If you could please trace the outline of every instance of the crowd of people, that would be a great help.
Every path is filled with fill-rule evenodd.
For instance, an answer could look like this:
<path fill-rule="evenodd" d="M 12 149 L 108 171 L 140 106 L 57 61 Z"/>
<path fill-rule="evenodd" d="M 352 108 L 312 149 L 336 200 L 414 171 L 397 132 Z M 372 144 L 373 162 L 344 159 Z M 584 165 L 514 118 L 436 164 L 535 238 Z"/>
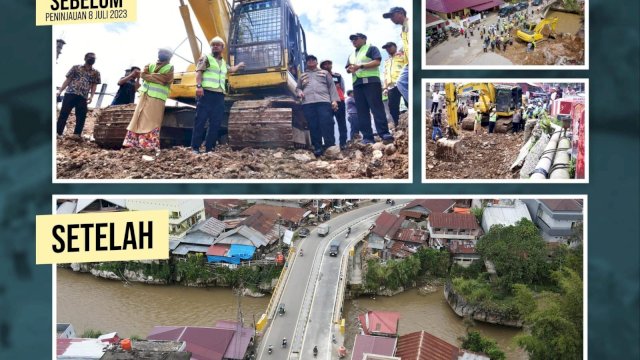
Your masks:
<path fill-rule="evenodd" d="M 409 22 L 405 8 L 393 7 L 382 17 L 401 27 L 402 48 L 393 42 L 388 42 L 382 47 L 389 55 L 384 64 L 384 80 L 380 77 L 381 53 L 377 47 L 367 42 L 367 35 L 358 32 L 348 36 L 354 50 L 346 61 L 345 70 L 351 77 L 353 90 L 346 91 L 345 80 L 341 74 L 333 70 L 333 61 L 327 58 L 319 63 L 314 55 L 306 55 L 306 69 L 298 78 L 296 93 L 302 104 L 302 109 L 309 128 L 313 152 L 316 157 L 322 156 L 327 149 L 336 145 L 334 133 L 334 123 L 338 125 L 339 136 L 337 140 L 341 149 L 346 149 L 348 141 L 354 141 L 360 133 L 362 144 L 373 144 L 375 140 L 371 120 L 373 116 L 375 132 L 384 143 L 394 142 L 394 138 L 389 128 L 383 97 L 387 102 L 388 110 L 393 123 L 398 126 L 401 99 L 408 106 Z M 135 66 L 128 69 L 118 83 L 119 88 L 112 105 L 132 104 L 138 91 L 139 99 L 122 144 L 124 148 L 139 148 L 160 151 L 160 131 L 164 115 L 164 109 L 173 79 L 174 67 L 170 62 L 173 55 L 172 48 L 160 48 L 157 60 L 141 69 Z M 218 138 L 218 132 L 224 116 L 224 97 L 227 92 L 226 83 L 227 74 L 242 70 L 246 66 L 241 62 L 233 66 L 228 65 L 222 55 L 226 44 L 222 38 L 216 37 L 210 40 L 211 51 L 200 58 L 196 67 L 196 111 L 190 150 L 195 154 L 214 151 Z M 65 91 L 57 124 L 57 135 L 62 138 L 70 112 L 75 109 L 76 122 L 73 136 L 80 139 L 87 113 L 87 106 L 91 101 L 101 80 L 99 71 L 94 68 L 96 57 L 95 53 L 87 53 L 84 64 L 73 66 L 66 75 L 66 79 L 58 92 L 58 96 Z M 347 120 L 352 131 L 347 133 Z M 209 125 L 204 135 L 205 125 L 208 121 Z"/>

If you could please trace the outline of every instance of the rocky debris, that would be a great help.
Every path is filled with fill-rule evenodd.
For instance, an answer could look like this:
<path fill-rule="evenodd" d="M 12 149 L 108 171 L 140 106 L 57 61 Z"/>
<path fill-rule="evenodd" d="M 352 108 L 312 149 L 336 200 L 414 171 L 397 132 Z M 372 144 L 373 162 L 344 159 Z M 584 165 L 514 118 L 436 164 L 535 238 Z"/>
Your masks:
<path fill-rule="evenodd" d="M 518 39 L 515 29 L 512 34 L 514 41 L 513 46 L 508 46 L 506 51 L 497 51 L 495 52 L 509 59 L 515 64 L 528 65 L 579 65 L 584 64 L 585 59 L 584 54 L 584 39 L 578 35 L 572 34 L 560 34 L 554 39 L 549 39 L 542 41 L 536 43 L 536 49 L 532 52 L 526 52 L 526 44 Z"/>
<path fill-rule="evenodd" d="M 259 149 L 247 148 L 237 151 L 225 145 L 218 146 L 213 153 L 194 155 L 188 147 L 163 148 L 159 153 L 137 149 L 110 150 L 101 148 L 92 141 L 72 139 L 71 135 L 75 122 L 74 115 L 70 116 L 64 137 L 56 139 L 56 177 L 60 179 L 364 179 L 407 179 L 409 166 L 408 161 L 409 137 L 407 133 L 408 113 L 400 115 L 400 122 L 394 134 L 395 139 L 393 144 L 385 145 L 380 142 L 374 146 L 380 147 L 374 158 L 373 146 L 354 142 L 341 152 L 339 148 L 328 149 L 318 162 L 311 151 L 296 149 Z M 85 127 L 84 135 L 91 137 L 95 120 L 93 115 L 89 114 Z M 143 156 L 154 159 L 150 161 L 142 160 Z"/>
<path fill-rule="evenodd" d="M 488 134 L 486 128 L 482 128 L 482 133 L 477 135 L 472 131 L 461 129 L 456 146 L 459 152 L 457 161 L 440 160 L 438 156 L 438 148 L 431 138 L 432 129 L 431 122 L 427 121 L 427 125 L 425 133 L 426 149 L 426 179 L 516 179 L 519 174 L 512 172 L 510 168 L 513 162 L 517 157 L 521 148 L 524 144 L 522 132 L 518 134 L 507 133 L 499 134 Z M 445 128 L 442 133 L 446 133 Z"/>
<path fill-rule="evenodd" d="M 461 317 L 469 316 L 475 320 L 495 324 L 514 327 L 523 327 L 523 320 L 516 318 L 516 319 L 508 317 L 506 314 L 502 314 L 490 311 L 468 302 L 460 295 L 455 292 L 450 283 L 447 283 L 444 288 L 444 296 L 448 303 L 456 314 Z"/>
<path fill-rule="evenodd" d="M 531 173 L 535 170 L 536 166 L 540 159 L 551 137 L 544 135 L 546 136 L 540 136 L 539 140 L 537 140 L 531 149 L 526 157 L 523 165 L 519 172 L 520 178 L 524 179 L 528 179 Z"/>

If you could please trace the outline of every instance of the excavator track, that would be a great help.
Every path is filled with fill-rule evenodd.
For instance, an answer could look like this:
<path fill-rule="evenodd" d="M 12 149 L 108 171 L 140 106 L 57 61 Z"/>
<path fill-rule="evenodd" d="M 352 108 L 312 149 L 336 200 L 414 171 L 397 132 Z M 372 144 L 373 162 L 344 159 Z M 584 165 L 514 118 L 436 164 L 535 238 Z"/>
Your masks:
<path fill-rule="evenodd" d="M 136 104 L 129 104 L 127 105 L 113 105 L 101 110 L 96 120 L 93 134 L 96 144 L 103 148 L 114 149 L 120 149 L 127 132 L 127 128 L 135 111 Z M 160 141 L 162 149 L 178 145 L 183 146 L 190 146 L 191 136 L 195 115 L 195 109 L 191 107 L 174 107 L 166 106 L 160 133 Z"/>
<path fill-rule="evenodd" d="M 228 132 L 228 142 L 230 147 L 234 149 L 251 148 L 306 148 L 310 141 L 306 122 L 302 113 L 301 105 L 296 101 L 290 98 L 269 98 L 261 100 L 243 100 L 235 101 L 229 113 Z"/>

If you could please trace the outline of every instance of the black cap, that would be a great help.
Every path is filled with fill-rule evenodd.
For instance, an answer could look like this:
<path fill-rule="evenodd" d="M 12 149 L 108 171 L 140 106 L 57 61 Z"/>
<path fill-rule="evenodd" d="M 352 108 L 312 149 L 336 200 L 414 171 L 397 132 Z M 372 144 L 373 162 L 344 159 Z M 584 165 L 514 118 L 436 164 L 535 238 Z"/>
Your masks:
<path fill-rule="evenodd" d="M 381 47 L 384 49 L 386 49 L 393 46 L 393 47 L 397 47 L 396 43 L 392 42 L 387 42 L 386 44 Z"/>
<path fill-rule="evenodd" d="M 393 15 L 394 14 L 399 12 L 406 16 L 406 11 L 404 8 L 400 7 L 392 7 L 387 13 L 383 14 L 383 18 L 391 18 Z"/>
<path fill-rule="evenodd" d="M 306 56 L 305 61 L 307 61 L 312 60 L 317 61 L 317 57 L 313 56 L 315 55 L 310 55 L 310 54 Z"/>
<path fill-rule="evenodd" d="M 367 38 L 367 36 L 361 33 L 356 33 L 349 36 L 350 41 L 351 40 L 353 40 L 357 38 L 362 38 L 366 40 Z"/>

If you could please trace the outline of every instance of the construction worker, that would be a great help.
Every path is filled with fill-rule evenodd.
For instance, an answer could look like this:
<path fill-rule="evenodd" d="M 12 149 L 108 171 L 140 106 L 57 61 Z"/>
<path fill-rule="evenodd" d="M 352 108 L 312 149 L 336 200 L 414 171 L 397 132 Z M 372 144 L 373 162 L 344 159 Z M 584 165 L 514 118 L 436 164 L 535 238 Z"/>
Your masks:
<path fill-rule="evenodd" d="M 113 100 L 111 105 L 119 105 L 130 104 L 134 103 L 135 98 L 135 94 L 141 85 L 140 80 L 141 69 L 137 66 L 133 66 L 129 69 L 125 70 L 125 76 L 121 78 L 118 82 L 119 88 Z"/>
<path fill-rule="evenodd" d="M 408 96 L 408 82 L 409 78 L 408 71 L 410 59 L 409 31 L 409 20 L 406 14 L 406 10 L 401 7 L 392 7 L 387 13 L 383 14 L 383 18 L 389 18 L 394 24 L 402 26 L 401 35 L 403 46 L 401 50 L 405 58 L 405 65 L 396 82 L 396 84 L 405 101 L 405 103 L 409 101 Z"/>
<path fill-rule="evenodd" d="M 481 115 L 480 111 L 476 111 L 475 116 L 474 128 L 474 132 L 476 135 L 481 133 L 481 129 L 482 113 Z"/>
<path fill-rule="evenodd" d="M 245 63 L 241 62 L 234 66 L 229 66 L 222 56 L 225 45 L 224 40 L 220 37 L 216 36 L 210 41 L 211 53 L 202 56 L 199 60 L 196 69 L 196 93 L 197 101 L 196 114 L 192 136 L 191 146 L 193 154 L 199 154 L 204 134 L 204 126 L 208 119 L 209 123 L 205 140 L 205 152 L 210 152 L 214 149 L 218 135 L 219 128 L 224 116 L 224 96 L 226 92 L 226 79 L 227 73 L 234 73 L 245 67 Z"/>
<path fill-rule="evenodd" d="M 164 116 L 164 111 L 166 99 L 168 98 L 170 85 L 173 80 L 174 67 L 169 63 L 174 51 L 170 48 L 166 47 L 158 49 L 158 56 L 157 61 L 146 66 L 140 76 L 141 76 L 144 82 L 140 89 L 140 97 L 132 118 L 127 128 L 127 132 L 122 146 L 125 148 L 138 148 L 154 150 L 157 152 L 160 150 L 160 129 Z"/>
<path fill-rule="evenodd" d="M 373 114 L 374 121 L 378 134 L 385 143 L 394 141 L 393 137 L 389 132 L 384 105 L 382 101 L 382 91 L 379 71 L 379 67 L 381 60 L 381 55 L 377 47 L 366 43 L 367 39 L 366 35 L 360 33 L 356 33 L 349 36 L 355 50 L 349 57 L 346 67 L 348 73 L 352 74 L 353 87 L 358 116 L 358 128 L 363 136 L 362 144 L 374 144 L 373 132 L 371 125 L 370 113 Z"/>
<path fill-rule="evenodd" d="M 523 122 L 522 113 L 523 109 L 521 106 L 516 112 L 513 117 L 512 122 L 512 133 L 516 134 L 520 131 L 522 122 Z"/>
<path fill-rule="evenodd" d="M 432 135 L 432 141 L 436 142 L 438 138 L 442 138 L 442 129 L 441 131 L 442 123 L 442 109 L 439 109 L 437 113 L 433 115 L 432 124 L 433 128 Z"/>
<path fill-rule="evenodd" d="M 338 108 L 339 97 L 331 73 L 317 67 L 317 58 L 313 55 L 307 55 L 306 60 L 306 71 L 299 77 L 296 92 L 298 97 L 302 99 L 302 107 L 305 118 L 309 126 L 314 155 L 320 158 L 326 149 L 335 145 L 333 114 Z"/>
<path fill-rule="evenodd" d="M 347 97 L 345 101 L 346 104 L 347 118 L 350 128 L 350 140 L 354 140 L 359 131 L 357 126 L 358 120 L 357 110 L 353 93 L 353 90 L 347 90 Z"/>
<path fill-rule="evenodd" d="M 497 120 L 497 116 L 496 109 L 494 108 L 492 108 L 489 121 L 489 132 L 491 135 L 494 131 Z"/>
<path fill-rule="evenodd" d="M 347 127 L 346 123 L 345 100 L 345 95 L 344 90 L 345 86 L 342 74 L 332 71 L 332 60 L 323 60 L 320 64 L 320 68 L 330 73 L 337 91 L 339 99 L 338 103 L 338 109 L 333 112 L 338 126 L 340 149 L 345 151 L 347 144 Z"/>
<path fill-rule="evenodd" d="M 79 140 L 83 129 L 88 109 L 87 106 L 91 102 L 96 90 L 97 84 L 101 83 L 100 72 L 92 67 L 97 59 L 95 53 L 90 52 L 84 55 L 84 65 L 74 65 L 67 73 L 65 80 L 57 93 L 57 98 L 66 89 L 57 121 L 57 134 L 60 138 L 63 134 L 67 121 L 72 109 L 75 109 L 75 123 L 74 136 Z"/>
<path fill-rule="evenodd" d="M 383 93 L 388 95 L 388 101 L 389 111 L 395 126 L 397 127 L 398 125 L 400 110 L 400 100 L 402 96 L 396 84 L 398 77 L 403 70 L 406 64 L 406 59 L 403 54 L 398 52 L 396 44 L 393 42 L 387 42 L 382 48 L 386 50 L 389 56 L 389 58 L 385 60 L 384 69 L 384 88 Z M 408 108 L 408 104 L 405 98 L 405 104 Z"/>

